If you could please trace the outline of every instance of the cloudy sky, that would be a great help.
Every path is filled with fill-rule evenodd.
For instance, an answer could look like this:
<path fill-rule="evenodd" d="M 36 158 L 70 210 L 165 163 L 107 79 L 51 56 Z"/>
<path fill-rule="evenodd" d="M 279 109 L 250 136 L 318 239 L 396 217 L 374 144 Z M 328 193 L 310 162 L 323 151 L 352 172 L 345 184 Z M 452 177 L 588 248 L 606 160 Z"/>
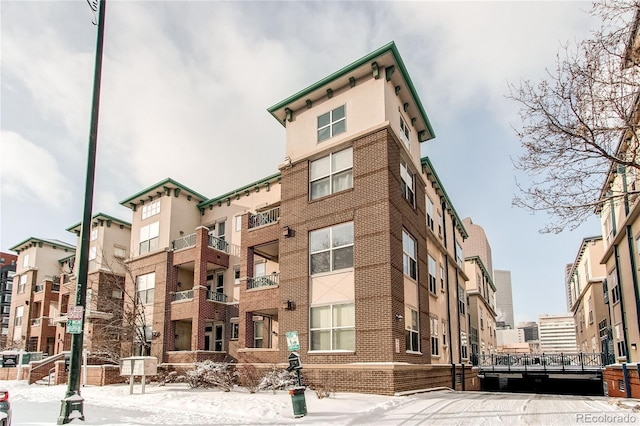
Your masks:
<path fill-rule="evenodd" d="M 538 234 L 546 219 L 512 207 L 516 176 L 511 160 L 522 152 L 511 126 L 518 124 L 517 105 L 505 98 L 507 84 L 524 78 L 538 79 L 552 63 L 561 43 L 587 37 L 598 23 L 586 13 L 591 4 L 582 2 L 319 2 L 109 1 L 107 6 L 94 210 L 131 221 L 131 212 L 118 202 L 168 176 L 208 197 L 214 197 L 276 172 L 284 157 L 284 128 L 265 111 L 268 107 L 391 41 L 395 41 L 436 133 L 436 138 L 422 145 L 422 154 L 430 157 L 460 217 L 468 217 L 484 228 L 492 247 L 494 268 L 512 270 L 515 320 L 536 320 L 539 314 L 565 312 L 564 265 L 573 262 L 582 238 L 601 233 L 596 218 L 575 232 L 553 235 Z M 82 220 L 96 32 L 86 1 L 1 1 L 1 55 L 0 248 L 1 252 L 31 236 L 75 243 L 75 237 L 64 229 Z"/>

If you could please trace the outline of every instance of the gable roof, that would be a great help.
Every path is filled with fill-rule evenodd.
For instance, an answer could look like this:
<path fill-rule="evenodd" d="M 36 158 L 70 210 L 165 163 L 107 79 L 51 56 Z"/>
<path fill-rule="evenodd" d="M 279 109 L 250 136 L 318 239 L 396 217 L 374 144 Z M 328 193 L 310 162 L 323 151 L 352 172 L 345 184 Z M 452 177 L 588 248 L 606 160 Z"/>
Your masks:
<path fill-rule="evenodd" d="M 55 239 L 43 239 L 35 237 L 31 237 L 9 248 L 11 250 L 19 254 L 20 252 L 29 248 L 37 246 L 41 247 L 46 244 L 55 248 L 60 248 L 66 250 L 64 251 L 72 250 L 75 252 L 76 247 L 75 246 L 59 240 Z"/>
<path fill-rule="evenodd" d="M 92 223 L 101 221 L 105 221 L 109 226 L 109 222 L 113 222 L 117 224 L 122 225 L 126 227 L 131 227 L 130 223 L 125 221 L 103 213 L 99 212 L 92 216 Z M 65 229 L 68 230 L 66 231 L 77 233 L 80 231 L 81 226 L 82 222 L 79 222 Z"/>
<path fill-rule="evenodd" d="M 143 204 L 151 197 L 165 193 L 169 193 L 173 190 L 176 194 L 181 191 L 183 191 L 189 195 L 196 198 L 200 202 L 206 200 L 206 197 L 170 178 L 167 178 L 135 194 L 120 202 L 120 204 L 128 208 L 134 208 L 138 204 Z"/>

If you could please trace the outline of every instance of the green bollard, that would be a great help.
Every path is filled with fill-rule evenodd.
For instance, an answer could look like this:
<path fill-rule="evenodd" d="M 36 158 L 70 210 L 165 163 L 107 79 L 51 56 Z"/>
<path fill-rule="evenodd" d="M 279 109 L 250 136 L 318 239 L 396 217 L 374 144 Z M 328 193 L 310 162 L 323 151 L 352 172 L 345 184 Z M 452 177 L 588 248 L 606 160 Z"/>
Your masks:
<path fill-rule="evenodd" d="M 290 396 L 291 394 L 294 417 L 297 418 L 305 416 L 307 413 L 305 394 L 305 386 L 299 386 L 289 390 Z"/>

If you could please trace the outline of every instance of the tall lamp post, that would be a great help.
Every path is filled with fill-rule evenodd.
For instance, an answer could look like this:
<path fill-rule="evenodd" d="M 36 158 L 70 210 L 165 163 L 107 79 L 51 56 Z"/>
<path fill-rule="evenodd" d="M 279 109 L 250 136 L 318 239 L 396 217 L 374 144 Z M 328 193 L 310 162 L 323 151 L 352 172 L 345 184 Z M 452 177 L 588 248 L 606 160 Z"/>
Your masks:
<path fill-rule="evenodd" d="M 75 418 L 84 420 L 83 405 L 83 399 L 80 394 L 80 377 L 82 358 L 86 294 L 88 277 L 88 262 L 95 169 L 97 140 L 102 59 L 106 0 L 96 0 L 90 4 L 95 12 L 95 3 L 99 1 L 94 76 L 93 95 L 85 190 L 85 194 L 77 280 L 75 306 L 69 310 L 78 316 L 68 320 L 67 332 L 73 332 L 69 370 L 69 377 L 67 391 L 62 403 L 57 425 L 67 424 Z"/>

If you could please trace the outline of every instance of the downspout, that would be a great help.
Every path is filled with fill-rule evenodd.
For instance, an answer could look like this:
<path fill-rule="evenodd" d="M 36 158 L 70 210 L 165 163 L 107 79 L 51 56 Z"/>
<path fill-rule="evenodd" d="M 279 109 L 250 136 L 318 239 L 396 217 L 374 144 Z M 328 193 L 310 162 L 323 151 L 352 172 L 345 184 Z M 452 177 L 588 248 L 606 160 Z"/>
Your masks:
<path fill-rule="evenodd" d="M 444 213 L 446 204 L 442 201 L 443 217 L 443 233 L 445 252 L 445 262 L 446 284 L 447 315 L 448 321 L 447 327 L 450 341 L 449 358 L 451 366 L 452 385 L 452 389 L 455 389 L 455 367 L 453 359 L 453 339 L 451 323 L 450 289 L 449 288 L 450 283 L 449 276 L 449 257 L 448 253 L 446 217 Z"/>
<path fill-rule="evenodd" d="M 462 366 L 462 349 L 461 336 L 460 313 L 460 292 L 459 279 L 459 275 L 460 274 L 456 273 L 455 281 L 456 283 L 456 302 L 457 324 L 458 351 L 458 360 Z M 452 220 L 453 228 L 455 229 L 456 224 L 455 220 Z M 458 268 L 459 266 L 456 258 L 456 264 Z M 455 391 L 455 386 L 453 388 Z"/>
<path fill-rule="evenodd" d="M 633 246 L 633 239 L 631 225 L 626 225 L 626 232 L 629 250 L 631 273 L 634 291 L 636 312 L 636 319 L 640 329 L 640 300 L 638 300 L 639 290 L 638 279 L 636 270 L 635 257 Z M 626 168 L 623 165 L 622 170 L 625 212 L 627 218 L 628 218 L 630 209 L 629 202 L 629 198 L 627 188 Z M 625 335 L 625 347 L 628 362 L 632 362 L 628 348 L 628 343 Z M 621 300 L 622 298 L 622 290 L 621 293 Z"/>

